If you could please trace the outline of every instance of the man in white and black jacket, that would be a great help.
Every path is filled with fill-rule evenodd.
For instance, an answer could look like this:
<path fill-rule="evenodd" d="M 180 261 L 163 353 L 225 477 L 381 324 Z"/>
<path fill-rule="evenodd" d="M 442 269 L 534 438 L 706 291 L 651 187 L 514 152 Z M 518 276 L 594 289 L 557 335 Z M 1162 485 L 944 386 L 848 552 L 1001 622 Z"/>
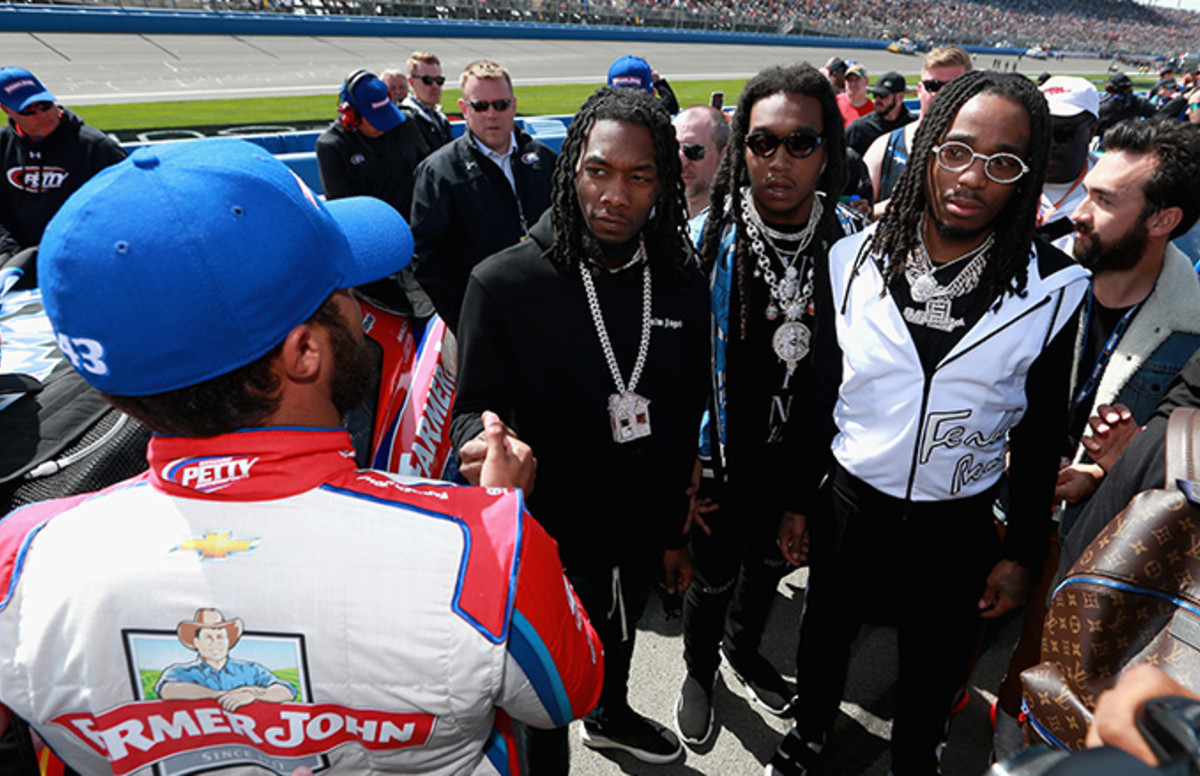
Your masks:
<path fill-rule="evenodd" d="M 964 74 L 947 85 L 917 132 L 913 154 L 879 227 L 840 241 L 830 254 L 829 286 L 817 289 L 817 341 L 814 353 L 814 452 L 832 452 L 832 461 L 809 460 L 800 467 L 810 492 L 804 514 L 781 523 L 780 545 L 791 562 L 801 562 L 805 528 L 811 536 L 811 576 L 797 657 L 798 720 L 769 765 L 773 773 L 806 774 L 817 766 L 841 698 L 853 638 L 864 620 L 898 625 L 898 687 L 892 738 L 892 770 L 897 776 L 936 775 L 947 715 L 965 680 L 984 619 L 997 617 L 1021 605 L 1046 543 L 1061 433 L 1066 423 L 1068 381 L 1076 311 L 1086 291 L 1088 272 L 1048 245 L 1032 238 L 1048 153 L 1050 116 L 1035 84 L 1021 76 L 982 71 Z M 991 510 L 1006 463 L 1007 445 L 1011 517 L 1002 543 Z M 826 468 L 830 475 L 818 498 L 814 486 Z"/>
<path fill-rule="evenodd" d="M 18 67 L 0 68 L 0 108 L 9 121 L 0 130 L 0 158 L 4 181 L 0 186 L 0 260 L 39 244 L 46 225 L 70 195 L 100 170 L 125 158 L 125 152 L 114 140 L 98 130 L 88 126 L 75 114 L 57 104 L 56 99 L 30 71 Z"/>
<path fill-rule="evenodd" d="M 434 152 L 417 169 L 411 220 L 415 244 L 413 263 L 415 275 L 447 326 L 456 331 L 471 268 L 489 256 L 520 241 L 550 204 L 555 152 L 515 126 L 516 103 L 508 70 L 497 63 L 483 60 L 469 64 L 460 78 L 463 98 L 458 101 L 468 128 L 462 136 Z"/>
<path fill-rule="evenodd" d="M 533 228 L 528 239 L 488 259 L 472 270 L 459 327 L 459 380 L 451 431 L 469 481 L 477 470 L 482 412 L 494 410 L 533 451 L 540 467 L 529 503 L 558 545 L 564 566 L 604 645 L 606 666 L 601 702 L 584 723 L 583 742 L 590 747 L 623 750 L 648 763 L 666 763 L 678 758 L 682 748 L 673 733 L 629 708 L 627 689 L 636 625 L 651 588 L 661 582 L 671 594 L 690 585 L 691 565 L 684 544 L 688 484 L 695 457 L 709 361 L 707 288 L 691 257 L 677 143 L 667 113 L 644 91 L 604 88 L 587 100 L 571 125 L 556 172 L 553 207 Z M 568 767 L 566 736 L 538 731 L 529 739 L 530 774 L 563 774 Z M 626 413 L 625 399 L 637 406 Z"/>

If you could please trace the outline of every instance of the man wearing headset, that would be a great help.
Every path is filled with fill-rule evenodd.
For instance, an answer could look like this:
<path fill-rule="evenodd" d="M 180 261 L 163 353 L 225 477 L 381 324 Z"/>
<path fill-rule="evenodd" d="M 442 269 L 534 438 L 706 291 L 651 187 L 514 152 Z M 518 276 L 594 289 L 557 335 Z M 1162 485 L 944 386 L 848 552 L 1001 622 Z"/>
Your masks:
<path fill-rule="evenodd" d="M 415 168 L 430 151 L 415 123 L 391 100 L 387 86 L 380 78 L 365 70 L 357 70 L 349 75 L 339 91 L 338 117 L 317 140 L 316 149 L 322 188 L 327 201 L 350 196 L 371 196 L 387 202 L 407 220 L 410 216 Z M 432 303 L 413 278 L 411 270 L 405 269 L 394 278 L 399 288 L 386 281 L 372 285 L 371 297 L 400 313 L 422 321 L 433 315 Z"/>

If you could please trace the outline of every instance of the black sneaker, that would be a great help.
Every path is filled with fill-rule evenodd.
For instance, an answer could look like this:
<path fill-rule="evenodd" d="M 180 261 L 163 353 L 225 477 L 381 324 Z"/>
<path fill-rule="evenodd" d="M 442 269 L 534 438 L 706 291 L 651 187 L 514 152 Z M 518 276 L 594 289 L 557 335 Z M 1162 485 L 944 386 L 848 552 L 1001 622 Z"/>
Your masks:
<path fill-rule="evenodd" d="M 764 770 L 764 776 L 811 776 L 815 771 L 823 746 L 821 742 L 810 741 L 805 739 L 794 726 L 784 738 Z"/>
<path fill-rule="evenodd" d="M 614 712 L 605 711 L 597 715 L 584 718 L 580 736 L 585 746 L 595 749 L 613 749 L 627 752 L 637 759 L 652 764 L 665 764 L 675 761 L 683 752 L 677 736 L 663 726 L 638 714 L 628 707 Z"/>
<path fill-rule="evenodd" d="M 744 659 L 735 662 L 728 652 L 722 649 L 722 658 L 754 702 L 775 716 L 785 717 L 792 711 L 795 699 L 795 690 L 770 664 L 766 659 L 756 652 L 750 654 Z"/>
<path fill-rule="evenodd" d="M 690 746 L 701 747 L 708 743 L 714 731 L 714 717 L 711 700 L 711 690 L 705 688 L 704 684 L 687 672 L 675 708 L 675 725 L 681 739 Z"/>

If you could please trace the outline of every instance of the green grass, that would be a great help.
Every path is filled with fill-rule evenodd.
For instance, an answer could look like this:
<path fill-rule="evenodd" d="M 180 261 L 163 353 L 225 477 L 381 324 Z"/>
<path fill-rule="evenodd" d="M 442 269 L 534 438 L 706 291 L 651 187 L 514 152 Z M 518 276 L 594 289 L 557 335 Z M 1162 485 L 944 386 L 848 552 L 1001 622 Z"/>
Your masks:
<path fill-rule="evenodd" d="M 102 130 L 112 132 L 127 130 L 262 124 L 292 125 L 306 123 L 317 125 L 333 120 L 336 112 L 335 95 L 159 102 L 80 106 L 69 106 L 89 124 Z M 519 113 L 526 115 L 572 114 L 601 83 L 518 87 L 516 91 Z M 672 84 L 682 106 L 708 102 L 711 91 L 725 91 L 727 105 L 734 103 L 745 81 L 735 80 L 683 81 Z M 458 113 L 458 89 L 445 89 L 441 106 L 446 113 Z"/>
<path fill-rule="evenodd" d="M 146 700 L 159 700 L 154 688 L 164 670 L 142 669 L 140 673 L 143 689 L 143 695 Z M 299 693 L 299 669 L 280 669 L 273 672 L 276 677 L 292 686 L 297 698 L 301 697 Z"/>
<path fill-rule="evenodd" d="M 131 130 L 266 124 L 319 126 L 333 119 L 336 111 L 334 95 L 159 102 L 71 107 L 90 125 L 109 132 Z M 601 84 L 573 84 L 517 87 L 516 91 L 519 113 L 526 116 L 575 113 L 584 100 Z M 671 83 L 682 106 L 708 102 L 712 91 L 724 91 L 726 106 L 733 106 L 745 83 L 744 79 L 678 81 Z M 447 114 L 458 114 L 458 89 L 445 89 L 441 106 Z M 1137 88 L 1147 88 L 1157 80 L 1153 75 L 1133 75 Z M 1099 88 L 1103 90 L 1104 76 L 1090 75 Z M 910 84 L 915 84 L 917 74 L 907 74 Z"/>

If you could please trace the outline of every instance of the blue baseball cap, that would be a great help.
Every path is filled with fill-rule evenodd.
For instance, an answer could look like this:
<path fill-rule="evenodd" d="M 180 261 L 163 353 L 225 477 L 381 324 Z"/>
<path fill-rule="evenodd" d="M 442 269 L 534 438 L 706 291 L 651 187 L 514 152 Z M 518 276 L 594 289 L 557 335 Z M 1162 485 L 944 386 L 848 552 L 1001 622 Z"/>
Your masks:
<path fill-rule="evenodd" d="M 399 109 L 391 100 L 386 84 L 376 76 L 368 74 L 353 84 L 350 103 L 371 126 L 382 132 L 387 132 L 404 122 L 405 118 Z"/>
<path fill-rule="evenodd" d="M 56 99 L 31 72 L 23 68 L 11 67 L 0 68 L 0 104 L 15 112 L 20 112 L 35 102 L 56 102 Z"/>
<path fill-rule="evenodd" d="M 100 172 L 73 194 L 48 224 L 38 251 L 39 277 L 45 308 L 63 352 L 90 385 L 115 395 L 144 396 L 192 386 L 242 367 L 271 351 L 296 326 L 308 319 L 334 291 L 374 281 L 400 271 L 412 257 L 412 235 L 403 217 L 387 203 L 370 197 L 351 197 L 324 203 L 280 161 L 258 146 L 234 138 L 180 142 L 138 149 L 127 159 Z"/>
<path fill-rule="evenodd" d="M 610 87 L 639 88 L 652 93 L 654 89 L 653 70 L 647 61 L 639 57 L 631 55 L 627 55 L 619 58 L 613 62 L 608 71 L 607 82 Z"/>

